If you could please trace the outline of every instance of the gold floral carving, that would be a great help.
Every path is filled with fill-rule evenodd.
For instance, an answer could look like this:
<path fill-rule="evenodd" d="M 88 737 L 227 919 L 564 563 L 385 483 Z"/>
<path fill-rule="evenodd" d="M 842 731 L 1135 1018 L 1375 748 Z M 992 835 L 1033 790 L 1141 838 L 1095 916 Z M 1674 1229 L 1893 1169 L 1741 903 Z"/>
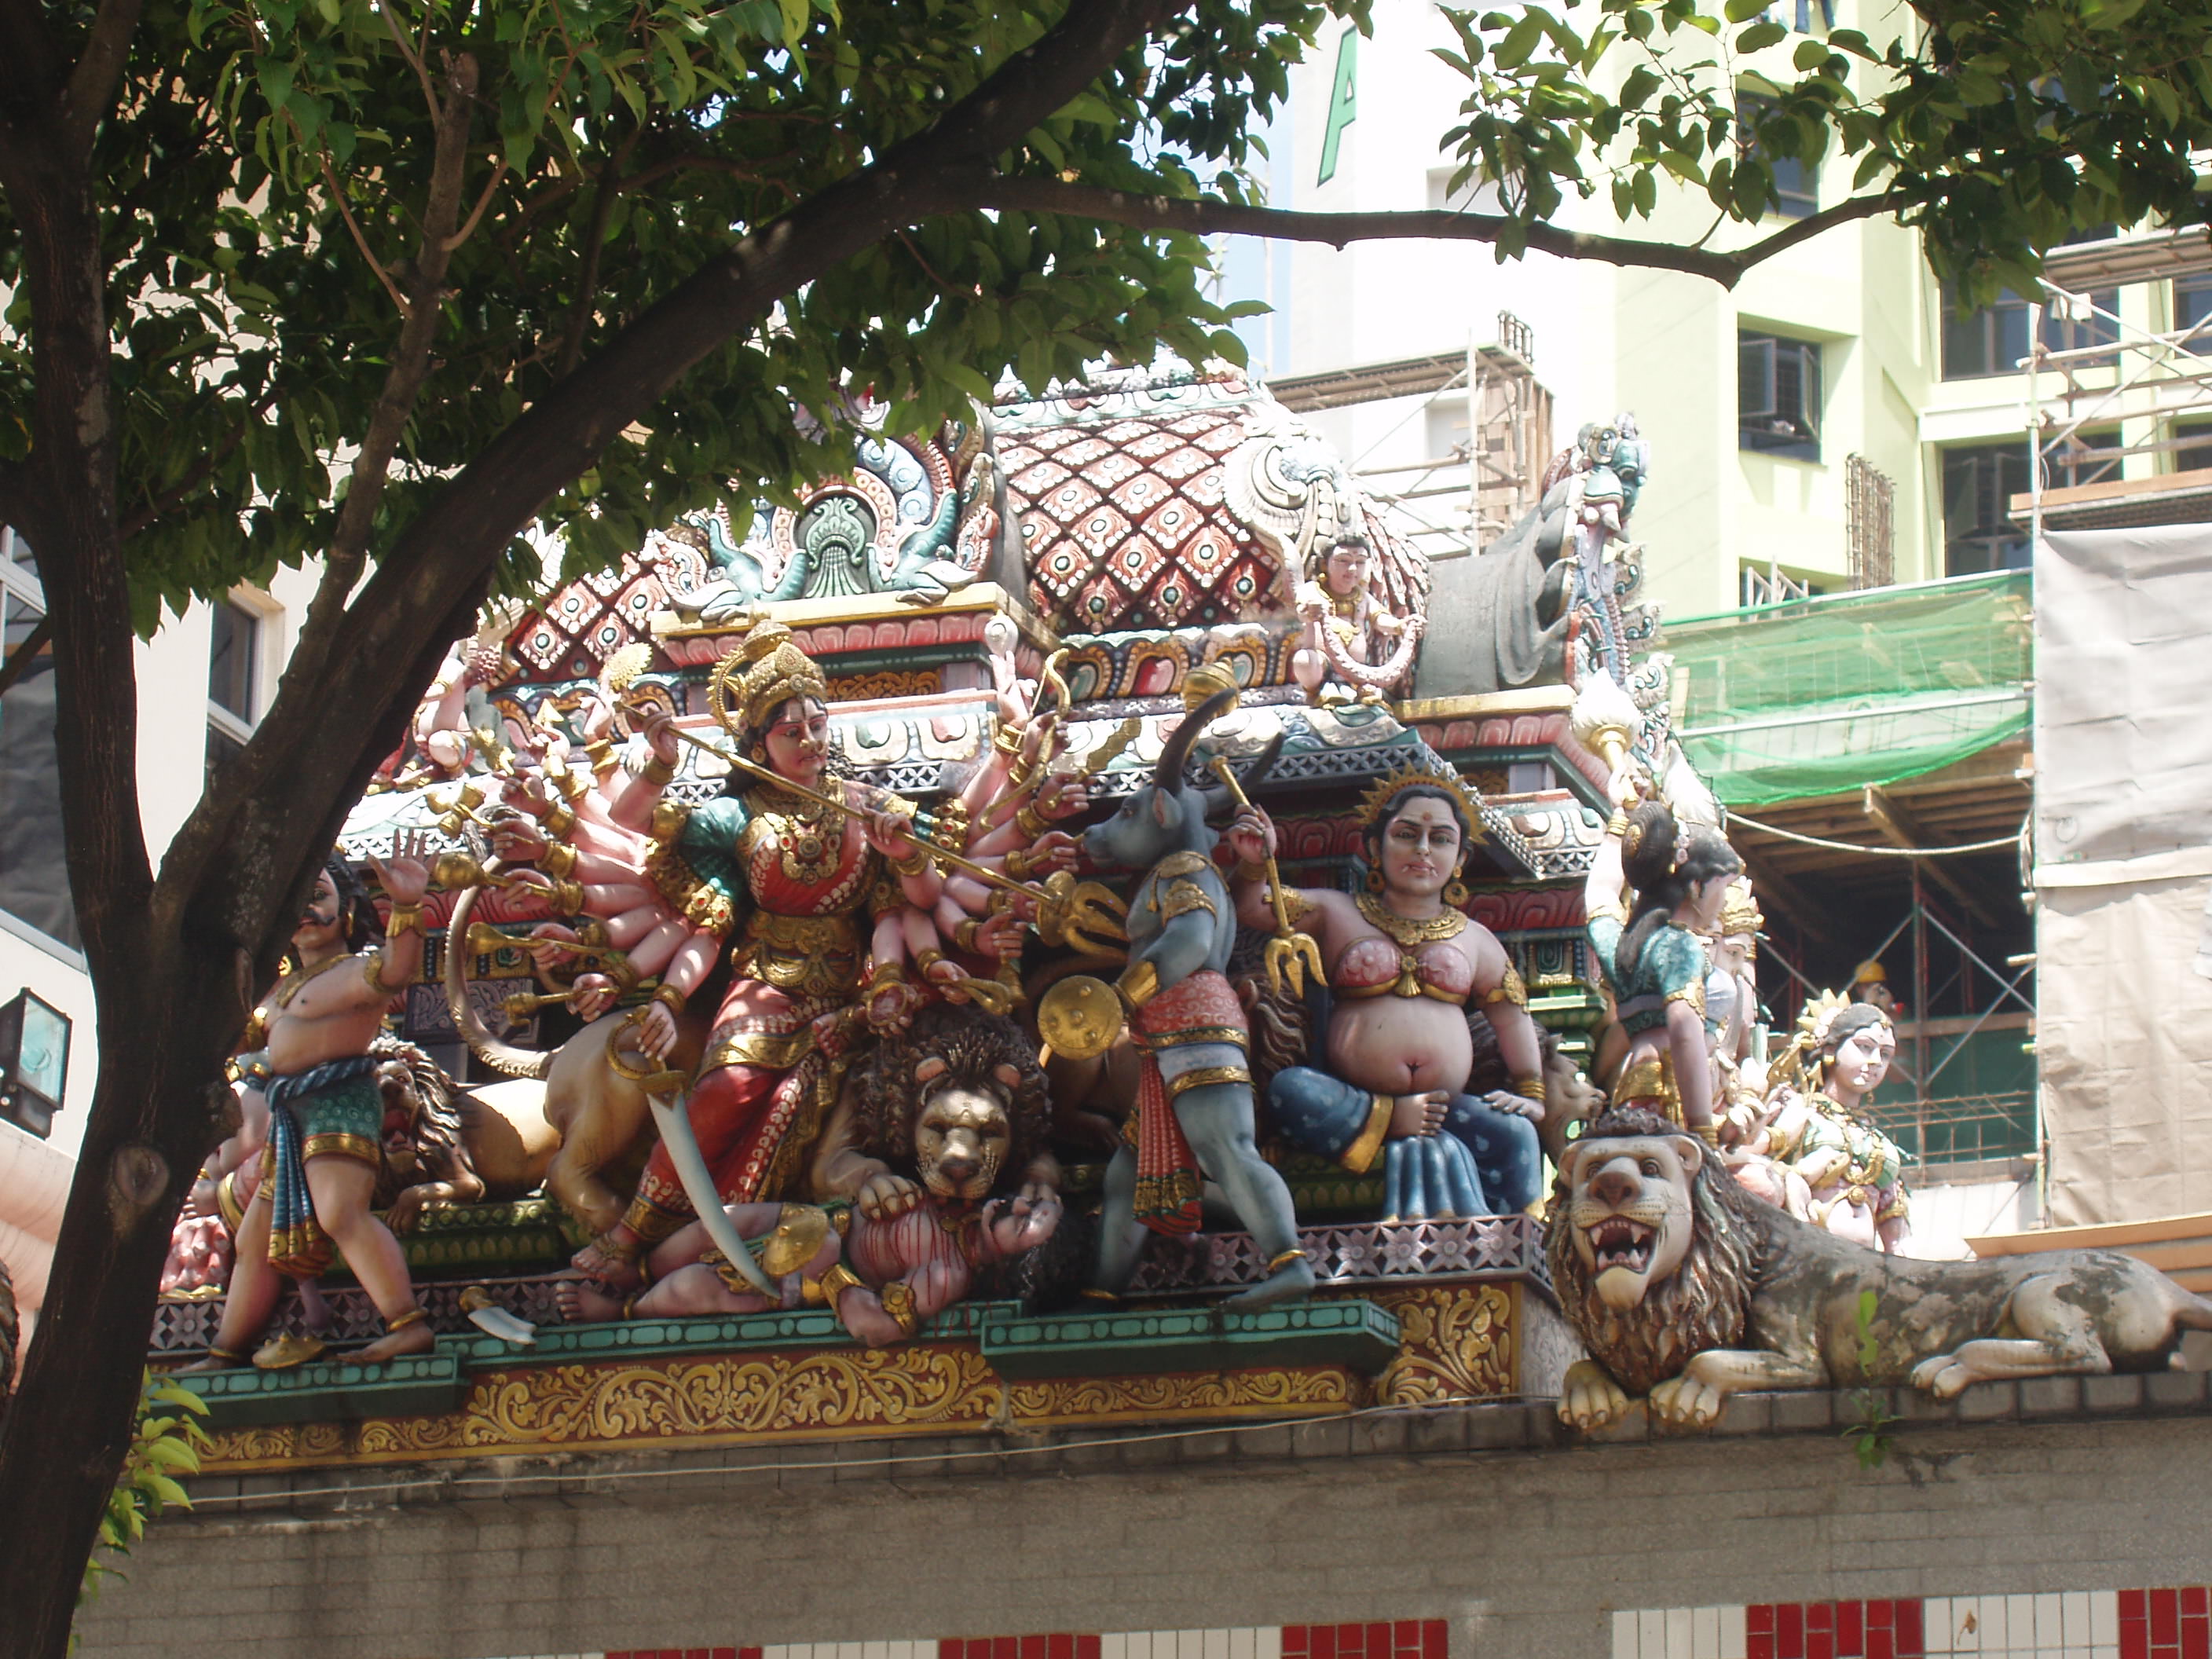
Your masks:
<path fill-rule="evenodd" d="M 1372 1297 L 1401 1320 L 1401 1352 L 1375 1382 L 1376 1403 L 1405 1406 L 1433 1404 L 1449 1400 L 1495 1398 L 1515 1393 L 1511 1294 L 1503 1285 L 1484 1284 L 1378 1292 Z"/>
<path fill-rule="evenodd" d="M 434 1415 L 240 1427 L 216 1431 L 202 1465 L 208 1473 L 242 1474 L 275 1468 L 675 1443 L 690 1447 L 1027 1427 L 1332 1414 L 1374 1404 L 1411 1405 L 1508 1395 L 1515 1390 L 1516 1287 L 1466 1284 L 1359 1291 L 1400 1318 L 1402 1351 L 1374 1382 L 1337 1365 L 1005 1382 L 971 1346 L 933 1344 L 878 1351 L 795 1351 L 521 1367 L 479 1375 L 459 1411 Z"/>
<path fill-rule="evenodd" d="M 939 695 L 941 690 L 940 675 L 934 670 L 924 671 L 890 671 L 864 675 L 831 678 L 828 682 L 830 697 L 837 702 Z"/>
<path fill-rule="evenodd" d="M 1223 1415 L 1323 1413 L 1348 1409 L 1365 1404 L 1365 1382 L 1342 1367 L 1325 1366 L 1300 1369 L 1139 1376 L 1122 1377 L 1039 1379 L 1014 1383 L 1007 1391 L 1012 1419 L 1030 1427 L 1070 1422 L 1103 1423 L 1130 1419 L 1145 1419 L 1171 1413 L 1196 1412 Z"/>

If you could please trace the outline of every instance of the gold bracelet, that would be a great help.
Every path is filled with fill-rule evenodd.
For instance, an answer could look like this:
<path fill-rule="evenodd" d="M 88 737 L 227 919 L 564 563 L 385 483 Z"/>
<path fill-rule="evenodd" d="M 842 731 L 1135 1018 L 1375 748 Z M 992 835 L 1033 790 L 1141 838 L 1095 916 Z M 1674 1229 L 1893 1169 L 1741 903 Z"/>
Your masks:
<path fill-rule="evenodd" d="M 557 773 L 550 775 L 565 798 L 572 802 L 582 796 L 590 788 L 590 780 L 580 771 L 573 768 L 565 768 Z"/>
<path fill-rule="evenodd" d="M 1159 992 L 1158 974 L 1156 965 L 1148 960 L 1130 963 L 1115 982 L 1115 989 L 1127 1008 L 1133 1013 Z"/>
<path fill-rule="evenodd" d="M 614 762 L 612 739 L 602 738 L 586 745 L 583 752 L 590 769 L 595 774 L 606 770 Z"/>
<path fill-rule="evenodd" d="M 953 933 L 953 942 L 957 949 L 969 954 L 982 954 L 981 947 L 977 943 L 976 935 L 981 927 L 981 920 L 971 917 L 956 925 Z"/>
<path fill-rule="evenodd" d="M 388 938 L 422 928 L 423 908 L 420 902 L 394 902 L 391 908 L 386 931 Z"/>
<path fill-rule="evenodd" d="M 945 960 L 945 953 L 940 949 L 934 947 L 925 947 L 915 952 L 913 959 L 917 972 L 926 978 L 931 967 Z"/>
<path fill-rule="evenodd" d="M 1009 726 L 1000 725 L 994 727 L 993 747 L 1000 753 L 1012 757 L 1018 755 L 1023 743 L 1022 735 Z"/>
<path fill-rule="evenodd" d="M 1017 829 L 1025 839 L 1033 842 L 1048 831 L 1050 823 L 1036 811 L 1034 802 L 1024 804 L 1017 813 L 1015 822 Z"/>
<path fill-rule="evenodd" d="M 1547 1100 L 1545 1079 L 1540 1075 L 1513 1079 L 1510 1086 L 1512 1093 L 1542 1104 Z"/>
<path fill-rule="evenodd" d="M 585 896 L 582 884 L 573 880 L 555 878 L 552 881 L 552 889 L 550 898 L 552 908 L 558 913 L 568 915 L 579 914 L 584 908 Z"/>
<path fill-rule="evenodd" d="M 676 766 L 654 752 L 641 769 L 640 775 L 648 781 L 664 787 L 672 781 L 676 775 Z"/>
<path fill-rule="evenodd" d="M 577 851 L 574 847 L 564 843 L 556 843 L 549 847 L 539 860 L 539 868 L 550 877 L 566 878 L 573 874 L 577 860 Z"/>
<path fill-rule="evenodd" d="M 389 998 L 396 995 L 405 988 L 404 984 L 395 986 L 386 981 L 381 975 L 382 959 L 380 948 L 374 948 L 362 954 L 364 980 L 372 992 L 382 997 Z"/>
<path fill-rule="evenodd" d="M 1605 833 L 1609 837 L 1625 837 L 1629 823 L 1627 814 L 1616 809 L 1606 823 Z"/>
<path fill-rule="evenodd" d="M 839 1297 L 847 1290 L 856 1288 L 866 1289 L 865 1282 L 848 1267 L 841 1261 L 827 1268 L 820 1276 L 818 1281 L 824 1304 L 834 1313 L 836 1310 Z"/>
<path fill-rule="evenodd" d="M 1262 863 L 1240 860 L 1234 867 L 1233 878 L 1239 882 L 1254 883 L 1265 881 L 1267 873 L 1266 866 Z"/>
<path fill-rule="evenodd" d="M 895 959 L 885 959 L 873 964 L 862 988 L 864 994 L 872 994 L 884 985 L 908 982 L 904 964 Z"/>
<path fill-rule="evenodd" d="M 1268 1261 L 1265 1271 L 1271 1275 L 1286 1267 L 1293 1261 L 1309 1260 L 1308 1253 L 1299 1248 L 1293 1248 L 1279 1253 Z"/>
<path fill-rule="evenodd" d="M 933 867 L 929 852 L 917 844 L 913 854 L 907 859 L 891 861 L 889 866 L 893 873 L 903 879 L 921 877 Z"/>
<path fill-rule="evenodd" d="M 1018 882 L 1026 878 L 1031 867 L 1029 854 L 1024 849 L 1017 848 L 1006 854 L 1003 872 L 1008 878 Z"/>
<path fill-rule="evenodd" d="M 910 1285 L 900 1279 L 884 1285 L 877 1294 L 884 1310 L 896 1322 L 906 1337 L 912 1338 L 918 1329 L 920 1320 L 915 1304 L 915 1294 Z"/>
<path fill-rule="evenodd" d="M 685 993 L 677 988 L 664 981 L 652 993 L 652 1000 L 665 1005 L 674 1013 L 683 1012 L 688 1000 Z"/>
<path fill-rule="evenodd" d="M 564 837 L 573 830 L 577 821 L 576 813 L 566 802 L 556 802 L 542 821 L 543 829 L 550 838 L 558 839 Z"/>

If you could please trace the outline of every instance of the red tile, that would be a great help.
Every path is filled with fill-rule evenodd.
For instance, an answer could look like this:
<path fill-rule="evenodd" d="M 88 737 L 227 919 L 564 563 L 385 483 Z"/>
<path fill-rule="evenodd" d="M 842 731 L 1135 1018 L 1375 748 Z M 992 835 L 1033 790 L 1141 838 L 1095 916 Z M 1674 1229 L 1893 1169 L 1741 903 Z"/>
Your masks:
<path fill-rule="evenodd" d="M 1756 1632 L 1747 1631 L 1747 1659 L 1776 1659 L 1775 1640 L 1771 1630 Z"/>
<path fill-rule="evenodd" d="M 737 1659 L 763 1659 L 763 1650 L 761 1646 L 756 1645 L 739 1649 Z"/>
<path fill-rule="evenodd" d="M 1807 1659 L 1837 1659 L 1833 1631 L 1826 1628 L 1808 1628 L 1807 1634 Z"/>
<path fill-rule="evenodd" d="M 2203 1613 L 2191 1613 L 2185 1610 L 2180 1624 L 2180 1659 L 2212 1659 L 2212 1624 Z"/>
<path fill-rule="evenodd" d="M 732 1648 L 718 1648 L 710 1650 L 710 1659 L 738 1659 L 738 1650 Z"/>
<path fill-rule="evenodd" d="M 1019 1638 L 1010 1636 L 991 1638 L 988 1650 L 989 1659 L 1019 1659 Z M 971 1659 L 976 1658 L 971 1647 Z"/>
<path fill-rule="evenodd" d="M 1863 1604 L 1865 1621 L 1868 1628 L 1894 1629 L 1893 1604 L 1890 1601 L 1872 1601 Z"/>
<path fill-rule="evenodd" d="M 632 1659 L 632 1656 L 627 1652 L 617 1653 L 609 1652 L 602 1656 L 602 1659 Z"/>
<path fill-rule="evenodd" d="M 1835 1609 L 1836 1652 L 1846 1659 L 1856 1659 L 1864 1653 L 1863 1626 L 1862 1605 L 1856 1601 L 1838 1602 Z"/>
<path fill-rule="evenodd" d="M 1421 1659 L 1449 1659 L 1449 1634 L 1447 1622 L 1442 1620 L 1425 1620 L 1421 1625 Z"/>
<path fill-rule="evenodd" d="M 2119 1626 L 2119 1659 L 2150 1659 L 2147 1616 L 2139 1610 L 2133 1616 L 2123 1616 Z"/>
<path fill-rule="evenodd" d="M 1075 1659 L 1075 1637 L 1071 1633 L 1054 1633 L 1048 1638 L 1048 1659 Z"/>
<path fill-rule="evenodd" d="M 1049 1638 L 1040 1634 L 1018 1638 L 1018 1659 L 1048 1659 Z"/>
<path fill-rule="evenodd" d="M 2150 1639 L 2153 1649 L 2179 1649 L 2179 1593 L 2171 1588 L 2148 1591 Z"/>
<path fill-rule="evenodd" d="M 1772 1637 L 1775 1623 L 1775 1608 L 1770 1604 L 1753 1604 L 1746 1607 L 1747 1635 L 1759 1634 Z"/>
<path fill-rule="evenodd" d="M 1338 1659 L 1337 1626 L 1316 1626 L 1310 1628 L 1308 1642 L 1308 1659 Z"/>
<path fill-rule="evenodd" d="M 1082 1634 L 1076 1638 L 1077 1659 L 1101 1659 L 1101 1637 L 1097 1634 Z"/>
<path fill-rule="evenodd" d="M 2179 1607 L 2184 1615 L 2212 1613 L 2212 1607 L 2208 1607 L 2208 1593 L 2205 1586 L 2183 1587 L 2179 1592 Z"/>
<path fill-rule="evenodd" d="M 659 1652 L 659 1659 L 686 1659 L 684 1651 L 679 1650 L 665 1650 Z"/>
<path fill-rule="evenodd" d="M 2148 1592 L 2140 1589 L 2118 1591 L 2119 1615 L 2124 1620 L 2130 1618 L 2148 1619 Z"/>
<path fill-rule="evenodd" d="M 1921 1601 L 1899 1600 L 1893 1604 L 1894 1626 L 1894 1650 L 1897 1659 L 1923 1659 L 1926 1650 L 1923 1629 L 1923 1609 Z"/>
<path fill-rule="evenodd" d="M 710 1659 L 709 1650 L 703 1649 L 684 1650 L 684 1659 Z"/>
<path fill-rule="evenodd" d="M 1279 1638 L 1283 1659 L 1306 1659 L 1310 1650 L 1310 1627 L 1303 1625 L 1281 1626 Z"/>
<path fill-rule="evenodd" d="M 1365 1629 L 1365 1659 L 1392 1659 L 1393 1652 L 1392 1626 L 1387 1623 L 1370 1623 Z"/>
<path fill-rule="evenodd" d="M 1884 1626 L 1869 1626 L 1867 1632 L 1864 1650 L 1865 1659 L 1896 1659 L 1893 1630 Z"/>
<path fill-rule="evenodd" d="M 1778 1604 L 1777 1609 L 1776 1651 L 1777 1659 L 1807 1659 L 1803 1604 Z"/>

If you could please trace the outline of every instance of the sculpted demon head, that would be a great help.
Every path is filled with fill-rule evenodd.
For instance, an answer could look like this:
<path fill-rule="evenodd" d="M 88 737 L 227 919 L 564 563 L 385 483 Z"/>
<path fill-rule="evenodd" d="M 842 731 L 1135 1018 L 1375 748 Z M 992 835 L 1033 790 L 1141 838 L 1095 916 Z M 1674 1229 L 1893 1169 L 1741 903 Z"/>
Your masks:
<path fill-rule="evenodd" d="M 1698 1351 L 1738 1345 L 1755 1278 L 1753 1233 L 1735 1212 L 1747 1203 L 1701 1143 L 1652 1112 L 1628 1109 L 1607 1112 L 1562 1158 L 1547 1239 L 1555 1289 L 1594 1359 L 1633 1395 L 1677 1374 Z"/>
<path fill-rule="evenodd" d="M 939 1200 L 979 1201 L 1018 1182 L 1045 1143 L 1048 1114 L 1046 1082 L 1033 1047 L 1010 1020 L 969 1007 L 939 1004 L 922 1011 L 909 1030 L 879 1045 L 867 1059 L 858 1087 L 863 1121 L 863 1151 L 915 1178 Z"/>

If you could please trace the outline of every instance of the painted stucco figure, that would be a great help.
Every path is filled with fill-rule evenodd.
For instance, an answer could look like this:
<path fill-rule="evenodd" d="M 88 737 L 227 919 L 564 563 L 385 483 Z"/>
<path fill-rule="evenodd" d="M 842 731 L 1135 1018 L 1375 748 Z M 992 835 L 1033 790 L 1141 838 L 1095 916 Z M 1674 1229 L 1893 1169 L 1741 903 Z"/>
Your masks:
<path fill-rule="evenodd" d="M 240 1220 L 229 1294 L 204 1370 L 242 1364 L 274 1312 L 284 1276 L 313 1280 L 331 1266 L 336 1245 L 386 1322 L 387 1333 L 353 1357 L 366 1364 L 428 1349 L 434 1340 L 398 1240 L 370 1209 L 383 1170 L 386 1101 L 377 1075 L 383 1059 L 373 1048 L 387 1005 L 419 969 L 422 949 L 422 907 L 428 872 L 416 860 L 369 861 L 392 903 L 388 934 L 379 943 L 368 896 L 343 858 L 333 857 L 320 873 L 293 938 L 287 970 L 272 989 L 248 1041 L 265 1042 L 270 1075 L 263 1088 L 270 1115 L 261 1176 Z"/>
<path fill-rule="evenodd" d="M 1311 556 L 1308 577 L 1296 589 L 1296 606 L 1303 624 L 1299 647 L 1291 658 L 1292 673 L 1311 702 L 1322 702 L 1331 679 L 1348 686 L 1361 701 L 1377 702 L 1408 678 L 1425 623 L 1421 615 L 1395 616 L 1376 599 L 1370 580 L 1373 554 L 1365 536 L 1347 531 Z"/>
<path fill-rule="evenodd" d="M 2114 1251 L 2075 1250 L 1961 1262 L 1923 1261 L 1881 1254 L 1796 1218 L 1747 1194 L 1721 1170 L 1707 1146 L 1653 1111 L 1615 1109 L 1569 1148 L 1559 1170 L 1547 1243 L 1553 1284 L 1590 1357 L 1570 1368 L 1557 1410 L 1565 1422 L 1591 1429 L 1618 1420 L 1640 1398 L 1656 1419 L 1686 1427 L 1711 1425 L 1734 1392 L 1911 1384 L 1948 1398 L 1977 1380 L 2160 1370 L 2175 1364 L 2184 1332 L 2212 1329 L 2212 1306 L 2135 1258 Z"/>
<path fill-rule="evenodd" d="M 1270 1124 L 1288 1142 L 1360 1171 L 1383 1169 L 1388 1218 L 1413 1219 L 1520 1212 L 1538 1196 L 1542 1160 L 1535 1122 L 1543 1117 L 1547 1088 L 1542 1055 L 1521 977 L 1498 939 L 1457 908 L 1468 896 L 1462 874 L 1480 819 L 1462 784 L 1447 774 L 1401 769 L 1370 788 L 1361 811 L 1368 890 L 1355 896 L 1325 889 L 1289 889 L 1284 896 L 1297 924 L 1317 934 L 1331 999 L 1322 1065 L 1279 1069 L 1269 1085 Z M 1262 862 L 1274 849 L 1274 825 L 1256 807 L 1238 817 L 1227 837 L 1239 860 L 1235 885 L 1240 921 L 1259 928 L 1273 921 Z M 1467 1092 L 1474 1055 L 1468 1017 L 1476 1008 L 1490 1021 L 1512 1086 L 1482 1097 Z"/>
<path fill-rule="evenodd" d="M 1808 1190 L 1806 1218 L 1859 1243 L 1895 1251 L 1909 1235 L 1909 1201 L 1904 1182 L 1905 1154 L 1869 1115 L 1866 1102 L 1887 1074 L 1898 1043 L 1889 1016 L 1875 1004 L 1844 1002 L 1832 994 L 1811 1003 L 1791 1043 L 1771 1069 L 1761 1149 L 1768 1158 L 1802 1178 Z"/>
<path fill-rule="evenodd" d="M 1095 1292 L 1111 1298 L 1127 1285 L 1150 1233 L 1187 1234 L 1201 1225 L 1202 1182 L 1214 1182 L 1265 1256 L 1267 1276 L 1231 1302 L 1249 1306 L 1304 1296 L 1315 1284 L 1314 1270 L 1297 1239 L 1292 1199 L 1281 1175 L 1257 1152 L 1247 1015 L 1224 974 L 1238 925 L 1229 888 L 1211 855 L 1219 836 L 1207 822 L 1210 811 L 1228 811 L 1227 791 L 1199 791 L 1182 781 L 1183 768 L 1194 739 L 1236 697 L 1224 690 L 1187 714 L 1164 744 L 1152 781 L 1084 837 L 1086 853 L 1099 863 L 1146 870 L 1129 902 L 1127 965 L 1115 986 L 1142 1061 L 1139 1099 L 1106 1172 Z"/>

